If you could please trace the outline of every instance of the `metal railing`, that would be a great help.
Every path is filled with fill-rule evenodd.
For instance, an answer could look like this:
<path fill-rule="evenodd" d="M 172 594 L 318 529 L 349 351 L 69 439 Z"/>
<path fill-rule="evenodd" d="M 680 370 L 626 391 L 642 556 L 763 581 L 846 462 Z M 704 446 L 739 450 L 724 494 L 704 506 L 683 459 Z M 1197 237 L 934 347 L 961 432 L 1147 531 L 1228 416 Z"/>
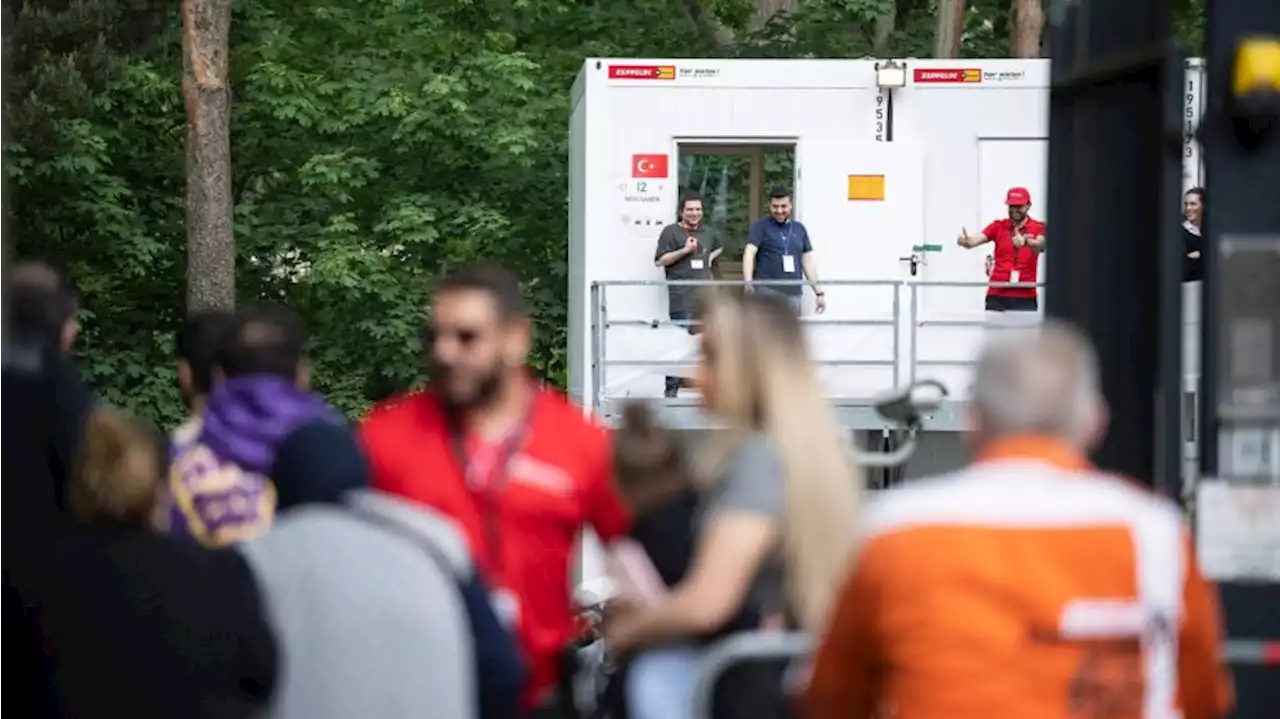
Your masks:
<path fill-rule="evenodd" d="M 711 719 L 714 715 L 714 699 L 716 685 L 728 669 L 737 664 L 758 661 L 796 660 L 806 656 L 812 651 L 812 640 L 808 634 L 797 632 L 744 632 L 729 636 L 708 647 L 699 660 L 693 695 L 694 709 L 694 719 Z"/>
<path fill-rule="evenodd" d="M 799 632 L 743 632 L 726 638 L 710 646 L 700 659 L 693 694 L 693 719 L 711 719 L 714 715 L 714 701 L 716 685 L 730 668 L 737 664 L 765 661 L 799 661 L 809 657 L 813 649 L 813 640 L 809 635 Z M 1228 664 L 1275 667 L 1280 665 L 1280 640 L 1246 639 L 1231 639 L 1221 645 L 1222 660 Z"/>
<path fill-rule="evenodd" d="M 893 279 L 889 280 L 825 280 L 820 285 L 828 290 L 829 310 L 825 315 L 801 317 L 803 324 L 824 329 L 853 328 L 887 331 L 892 336 L 883 340 L 889 355 L 865 358 L 817 356 L 815 363 L 820 369 L 879 368 L 886 372 L 885 381 L 864 394 L 832 396 L 831 403 L 838 410 L 849 410 L 854 416 L 866 418 L 870 399 L 877 392 L 935 377 L 939 371 L 972 368 L 974 357 L 945 358 L 951 345 L 928 333 L 930 329 L 965 329 L 992 331 L 1030 327 L 1040 322 L 1040 313 L 1010 312 L 998 315 L 981 310 L 978 303 L 989 287 L 1041 288 L 1041 283 L 941 282 Z M 621 359 L 611 354 L 610 330 L 674 327 L 689 328 L 697 321 L 668 319 L 665 310 L 668 287 L 719 288 L 803 286 L 804 281 L 777 281 L 623 280 L 594 282 L 591 287 L 591 392 L 583 398 L 592 410 L 607 416 L 609 404 L 627 396 L 612 393 L 609 370 L 627 366 L 675 375 L 686 371 L 697 359 L 666 360 L 643 356 Z M 1185 384 L 1184 458 L 1190 466 L 1198 452 L 1194 408 L 1198 399 L 1198 376 L 1195 367 L 1189 367 Z M 957 318 L 949 307 L 939 311 L 921 301 L 935 290 L 971 290 L 975 298 L 969 317 Z M 614 311 L 609 300 L 624 289 L 647 294 L 641 310 Z M 888 314 L 861 318 L 833 317 L 848 312 L 839 294 L 857 297 L 855 301 L 872 309 L 888 307 Z M 1189 307 L 1184 333 L 1193 347 L 1198 347 L 1199 314 Z M 929 426 L 947 427 L 962 421 L 958 403 L 952 402 L 939 415 L 952 421 Z M 675 399 L 663 403 L 677 409 L 692 407 L 697 401 Z M 951 386 L 953 398 L 962 400 L 965 387 Z"/>
<path fill-rule="evenodd" d="M 971 288 L 975 291 L 989 287 L 1004 288 L 1043 288 L 1043 283 L 942 282 L 908 281 L 903 284 L 910 290 L 909 317 L 910 336 L 908 365 L 910 378 L 914 381 L 918 377 L 917 370 L 923 367 L 969 367 L 975 363 L 975 359 L 953 360 L 920 358 L 918 337 L 922 327 L 943 327 L 991 330 L 1017 329 L 1038 326 L 1041 315 L 1037 312 L 1022 312 L 1004 313 L 1009 316 L 1002 322 L 992 322 L 988 316 L 981 319 L 952 319 L 948 318 L 920 319 L 920 293 L 922 289 L 960 289 Z M 1016 321 L 1030 315 L 1032 321 Z"/>
<path fill-rule="evenodd" d="M 645 327 L 656 329 L 666 326 L 687 327 L 695 325 L 696 321 L 672 320 L 667 317 L 643 317 L 615 318 L 610 315 L 608 295 L 610 288 L 649 288 L 665 290 L 671 287 L 718 288 L 740 287 L 769 288 L 804 285 L 804 281 L 678 280 L 674 281 L 652 280 L 594 282 L 591 288 L 592 302 L 592 369 L 594 404 L 597 409 L 609 397 L 605 396 L 608 367 L 645 367 L 674 371 L 689 362 L 643 359 L 613 359 L 608 356 L 608 329 L 624 327 Z M 823 287 L 854 287 L 866 289 L 883 288 L 891 294 L 891 313 L 888 319 L 864 318 L 860 319 L 802 318 L 802 322 L 829 327 L 883 328 L 892 330 L 891 356 L 883 359 L 825 359 L 816 361 L 821 367 L 887 367 L 892 373 L 892 387 L 901 384 L 900 368 L 901 280 L 835 280 L 822 282 Z"/>
<path fill-rule="evenodd" d="M 922 290 L 971 288 L 976 292 L 984 292 L 987 287 L 1040 288 L 1042 283 L 936 282 L 910 280 L 825 280 L 820 283 L 824 289 L 882 290 L 888 294 L 889 318 L 833 318 L 827 315 L 801 317 L 801 323 L 824 328 L 878 328 L 891 330 L 890 357 L 876 359 L 830 358 L 815 359 L 815 364 L 822 368 L 863 367 L 888 369 L 892 375 L 891 388 L 915 381 L 921 367 L 963 367 L 971 365 L 973 361 L 920 358 L 920 329 L 927 327 L 967 327 L 992 329 L 1031 325 L 1023 323 L 992 322 L 989 318 L 968 320 L 935 318 L 921 319 L 921 294 Z M 688 361 L 649 359 L 617 359 L 609 356 L 609 329 L 629 327 L 636 328 L 687 327 L 697 324 L 689 320 L 673 320 L 668 317 L 614 317 L 609 306 L 610 291 L 625 288 L 651 288 L 656 291 L 664 291 L 672 287 L 719 288 L 745 287 L 758 288 L 793 287 L 808 284 L 801 280 L 746 281 L 742 280 L 620 280 L 594 282 L 591 287 L 592 403 L 597 409 L 612 397 L 607 396 L 608 370 L 613 367 L 631 367 L 673 371 L 688 365 Z M 1008 313 L 1019 316 L 1032 313 Z"/>

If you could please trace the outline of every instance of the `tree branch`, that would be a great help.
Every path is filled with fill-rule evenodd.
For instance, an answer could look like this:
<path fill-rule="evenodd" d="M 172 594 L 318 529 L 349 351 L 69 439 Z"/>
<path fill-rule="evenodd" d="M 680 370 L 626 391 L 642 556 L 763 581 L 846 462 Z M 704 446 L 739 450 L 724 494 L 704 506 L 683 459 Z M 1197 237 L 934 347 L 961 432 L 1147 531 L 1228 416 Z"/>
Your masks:
<path fill-rule="evenodd" d="M 731 54 L 734 41 L 733 33 L 716 20 L 700 0 L 683 0 L 687 16 L 693 28 L 713 49 L 718 56 L 727 57 Z"/>

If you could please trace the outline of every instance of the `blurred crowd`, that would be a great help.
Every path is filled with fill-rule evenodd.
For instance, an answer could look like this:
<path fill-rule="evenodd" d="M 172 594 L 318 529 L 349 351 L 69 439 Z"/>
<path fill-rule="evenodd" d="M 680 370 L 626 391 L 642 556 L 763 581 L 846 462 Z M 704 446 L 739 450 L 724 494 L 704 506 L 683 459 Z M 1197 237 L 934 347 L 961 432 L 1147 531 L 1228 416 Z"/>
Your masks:
<path fill-rule="evenodd" d="M 705 298 L 696 315 L 701 354 L 694 385 L 722 429 L 694 441 L 666 428 L 647 404 L 630 406 L 614 434 L 527 372 L 533 330 L 517 276 L 486 262 L 457 268 L 424 301 L 424 354 L 431 383 L 384 401 L 353 425 L 311 388 L 305 328 L 283 307 L 192 314 L 177 332 L 177 373 L 190 418 L 166 434 L 96 399 L 75 370 L 77 295 L 68 277 L 49 265 L 26 261 L 6 270 L 3 404 L 5 711 L 31 717 L 537 718 L 626 717 L 632 719 L 828 717 L 1222 717 L 1231 708 L 1231 685 L 1218 655 L 1221 629 L 1215 589 L 1201 578 L 1177 507 L 1131 483 L 1095 470 L 1085 457 L 1107 428 L 1092 350 L 1076 332 L 1058 325 L 992 342 L 979 361 L 971 408 L 973 464 L 955 473 L 867 497 L 855 455 L 826 397 L 789 303 L 765 294 L 719 294 Z M 814 654 L 738 663 L 715 683 L 708 711 L 697 713 L 697 685 L 709 648 L 734 635 L 797 633 L 814 638 Z M 571 588 L 576 544 L 585 526 L 608 548 L 608 590 L 590 601 L 601 621 L 584 624 Z M 574 679 L 603 675 L 598 695 L 584 701 Z"/>

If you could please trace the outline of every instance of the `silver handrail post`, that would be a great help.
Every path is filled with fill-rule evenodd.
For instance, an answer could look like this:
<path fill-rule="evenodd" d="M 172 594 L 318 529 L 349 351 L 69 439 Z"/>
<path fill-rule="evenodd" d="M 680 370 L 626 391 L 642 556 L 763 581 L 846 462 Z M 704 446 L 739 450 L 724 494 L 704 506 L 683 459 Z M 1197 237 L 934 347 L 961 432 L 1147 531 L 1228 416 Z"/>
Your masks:
<path fill-rule="evenodd" d="M 699 663 L 693 697 L 694 719 L 712 719 L 715 685 L 728 668 L 740 662 L 756 660 L 792 659 L 807 655 L 812 649 L 812 639 L 802 632 L 774 633 L 758 632 L 744 632 L 732 635 L 710 646 L 704 653 Z"/>
<path fill-rule="evenodd" d="M 600 415 L 604 408 L 606 372 L 606 337 L 607 331 L 605 301 L 607 287 L 599 282 L 593 282 L 591 286 L 592 336 L 592 395 L 590 399 L 593 414 Z"/>
<path fill-rule="evenodd" d="M 893 321 L 893 341 L 892 345 L 893 369 L 892 376 L 893 386 L 899 386 L 901 375 L 900 366 L 901 350 L 900 346 L 901 332 L 901 284 L 892 285 L 893 297 L 892 315 Z"/>
<path fill-rule="evenodd" d="M 908 382 L 913 383 L 918 379 L 916 365 L 918 358 L 919 316 L 918 297 L 919 285 L 914 282 L 910 282 L 909 320 L 910 326 L 909 332 L 910 342 L 909 355 Z"/>

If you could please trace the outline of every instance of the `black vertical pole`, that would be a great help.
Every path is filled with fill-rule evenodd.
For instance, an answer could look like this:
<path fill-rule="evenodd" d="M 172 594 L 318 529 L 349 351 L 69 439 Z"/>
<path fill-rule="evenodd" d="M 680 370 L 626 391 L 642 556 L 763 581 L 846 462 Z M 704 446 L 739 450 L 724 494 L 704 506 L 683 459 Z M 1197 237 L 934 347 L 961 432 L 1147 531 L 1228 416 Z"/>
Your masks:
<path fill-rule="evenodd" d="M 1181 204 L 1183 188 L 1183 92 L 1185 85 L 1186 58 L 1168 41 L 1165 65 L 1160 79 L 1164 121 L 1159 128 L 1163 153 L 1160 164 L 1159 235 L 1159 246 L 1152 260 L 1156 270 L 1158 299 L 1156 311 L 1157 336 L 1156 389 L 1154 397 L 1154 487 L 1174 499 L 1182 501 L 1184 463 L 1183 410 L 1184 375 L 1183 358 L 1184 333 L 1183 276 L 1185 249 L 1183 245 Z"/>
<path fill-rule="evenodd" d="M 1156 438 L 1156 401 L 1164 386 L 1159 368 L 1165 318 L 1161 317 L 1162 274 L 1169 262 L 1162 258 L 1166 208 L 1163 165 L 1166 153 L 1162 130 L 1165 123 L 1168 41 L 1172 31 L 1168 3 L 1159 0 L 1054 2 L 1050 14 L 1053 67 L 1050 107 L 1050 258 L 1047 264 L 1046 314 L 1078 325 L 1096 345 L 1101 363 L 1103 388 L 1111 410 L 1111 429 L 1094 456 L 1098 464 L 1149 484 L 1165 484 L 1157 472 L 1157 447 L 1167 451 Z"/>
<path fill-rule="evenodd" d="M 0 349 L 4 348 L 9 338 L 9 289 L 5 282 L 9 275 L 9 157 L 6 149 L 9 145 L 9 101 L 13 99 L 13 13 L 9 8 L 0 8 Z"/>
<path fill-rule="evenodd" d="M 1224 282 L 1220 251 L 1224 237 L 1280 236 L 1280 118 L 1280 108 L 1272 104 L 1271 132 L 1256 143 L 1241 135 L 1232 120 L 1232 78 L 1237 48 L 1246 37 L 1280 37 L 1280 3 L 1251 0 L 1214 0 L 1208 3 L 1206 63 L 1208 94 L 1200 131 L 1205 158 L 1206 214 L 1202 255 L 1204 259 L 1201 414 L 1200 450 L 1201 474 L 1205 479 L 1216 477 L 1229 468 L 1221 466 L 1219 432 L 1224 427 L 1218 416 L 1221 404 L 1225 333 L 1221 325 L 1224 300 L 1231 288 Z M 1280 584 L 1223 582 L 1220 586 L 1228 632 L 1234 638 L 1280 641 Z M 1232 668 L 1237 688 L 1236 718 L 1275 716 L 1280 705 L 1280 667 L 1240 663 Z"/>

